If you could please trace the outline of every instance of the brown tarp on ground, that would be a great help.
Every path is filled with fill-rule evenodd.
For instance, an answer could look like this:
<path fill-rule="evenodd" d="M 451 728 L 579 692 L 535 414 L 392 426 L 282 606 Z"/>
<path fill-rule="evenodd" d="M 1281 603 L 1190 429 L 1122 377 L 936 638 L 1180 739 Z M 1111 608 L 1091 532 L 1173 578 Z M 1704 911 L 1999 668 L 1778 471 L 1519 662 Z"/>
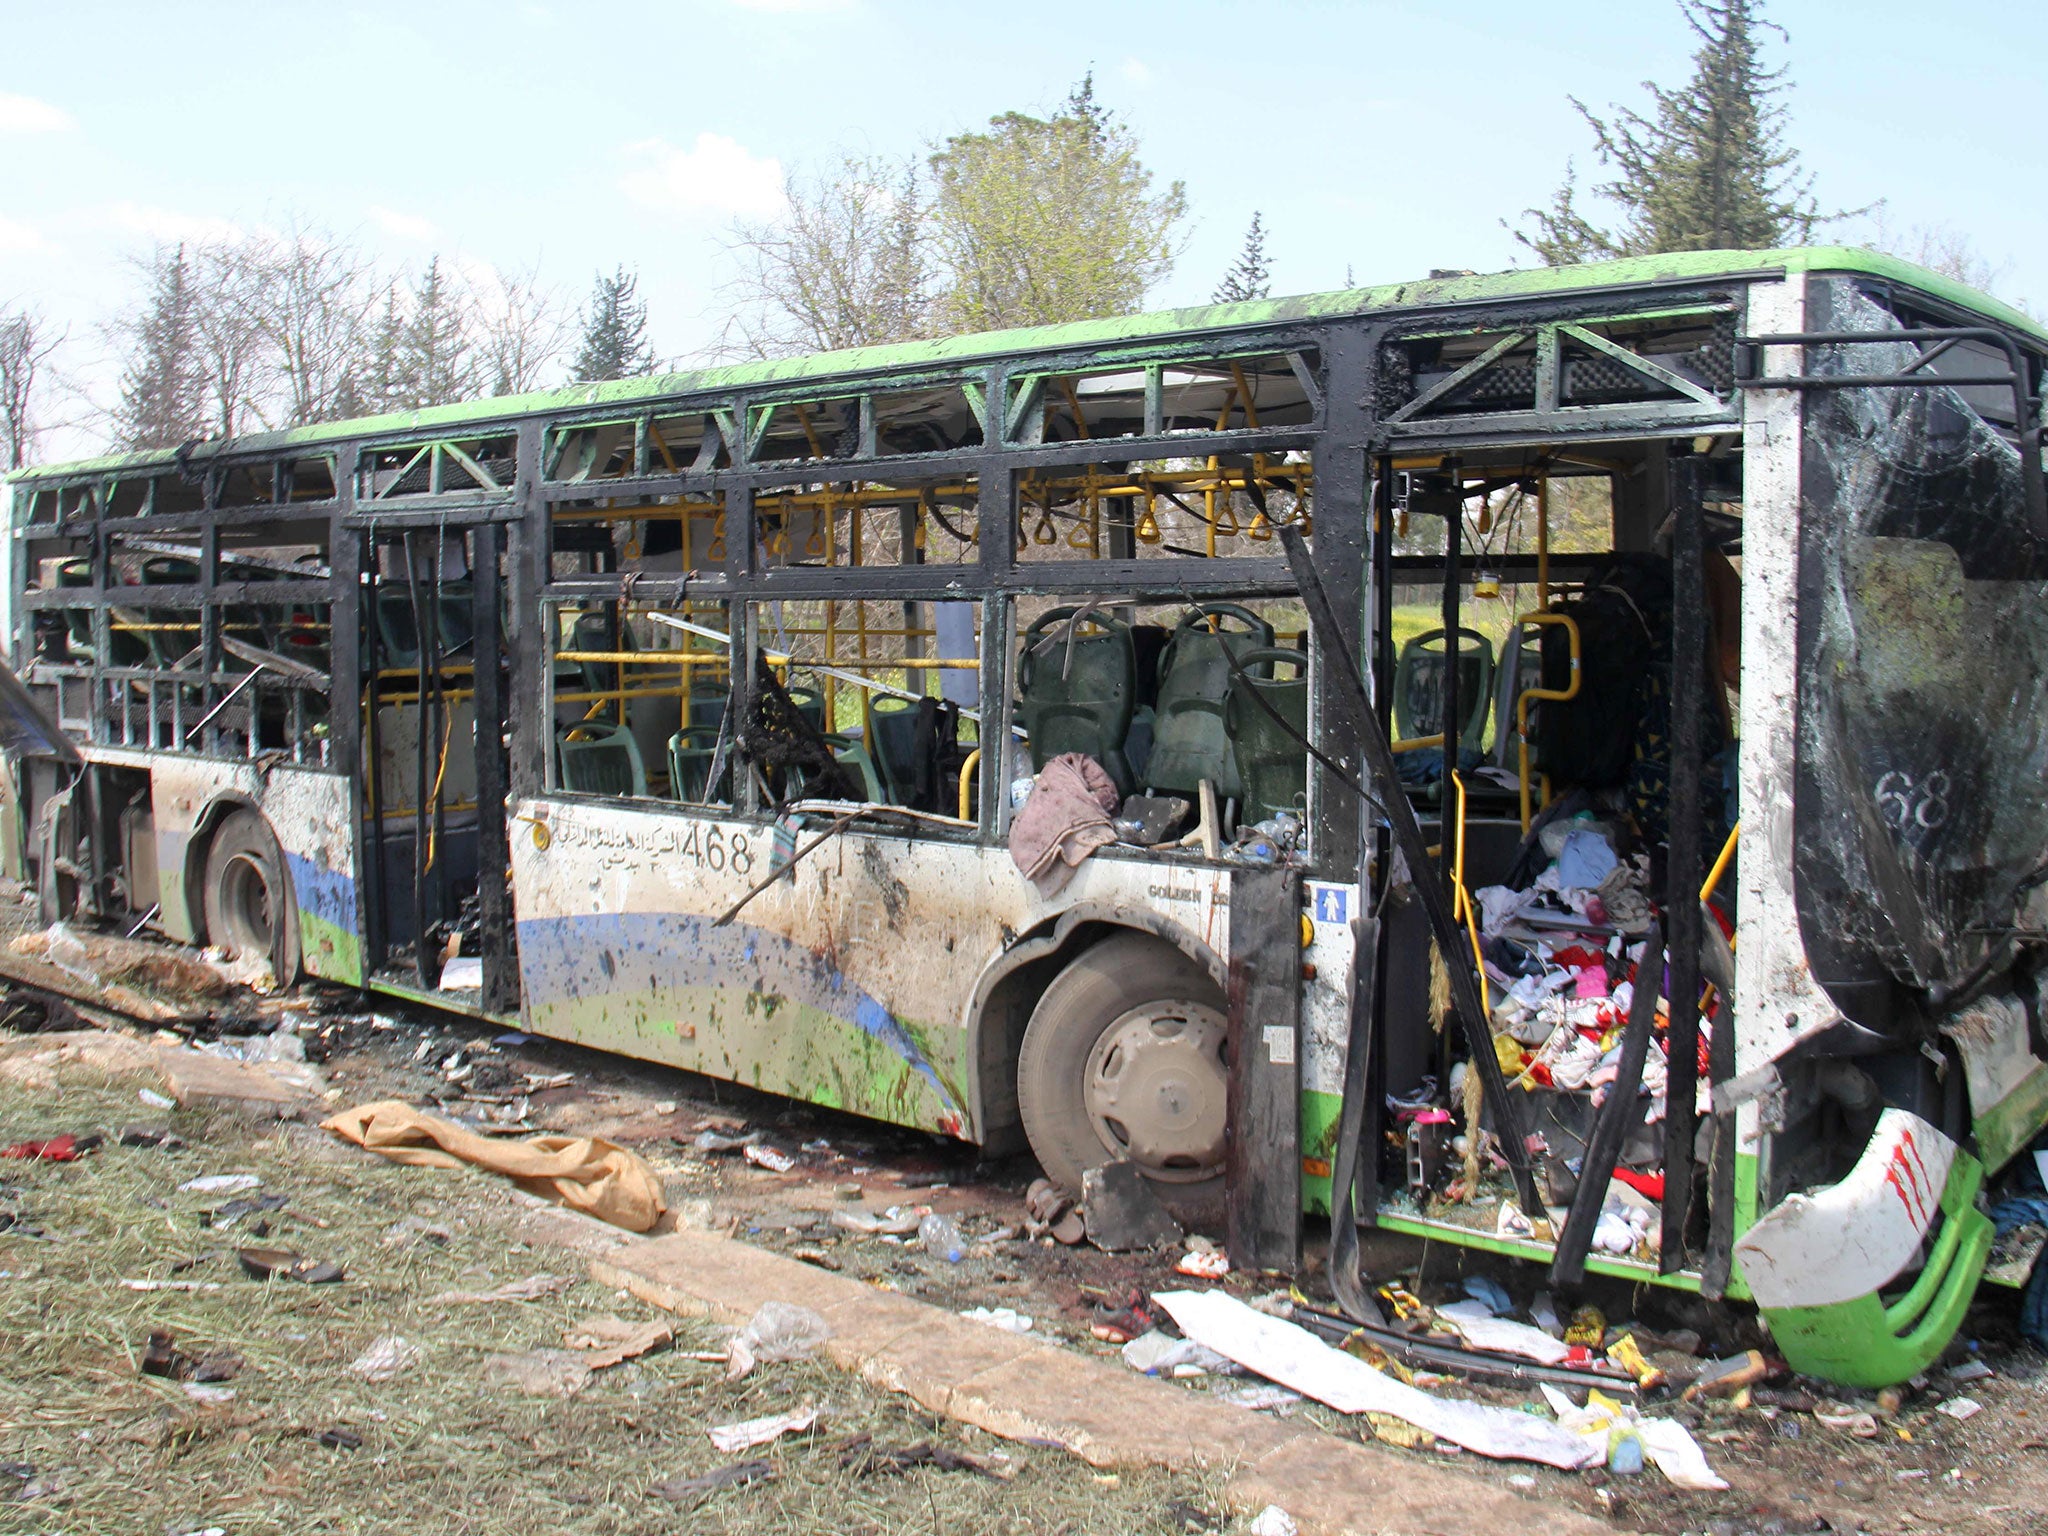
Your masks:
<path fill-rule="evenodd" d="M 556 1198 L 571 1207 L 631 1231 L 648 1232 L 665 1209 L 660 1182 L 650 1167 L 637 1155 L 605 1139 L 544 1135 L 516 1142 L 487 1137 L 398 1101 L 384 1101 L 355 1107 L 321 1122 L 324 1128 L 353 1143 L 403 1164 L 451 1169 L 467 1164 L 506 1176 L 531 1193 Z"/>

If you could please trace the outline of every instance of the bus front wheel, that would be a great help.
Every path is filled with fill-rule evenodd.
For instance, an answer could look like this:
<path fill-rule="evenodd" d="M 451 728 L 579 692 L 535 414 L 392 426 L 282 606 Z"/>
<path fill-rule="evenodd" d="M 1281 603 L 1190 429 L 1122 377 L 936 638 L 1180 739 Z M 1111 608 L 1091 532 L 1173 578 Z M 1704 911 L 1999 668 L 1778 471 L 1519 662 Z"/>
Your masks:
<path fill-rule="evenodd" d="M 262 816 L 249 809 L 237 809 L 224 819 L 209 842 L 203 885 L 203 904 L 208 942 L 222 949 L 230 963 L 269 965 L 280 985 L 289 984 L 298 967 L 289 905 L 293 899 L 276 842 Z"/>
<path fill-rule="evenodd" d="M 1166 1203 L 1185 1217 L 1203 1219 L 1221 1207 L 1228 1116 L 1225 999 L 1203 967 L 1159 940 L 1133 935 L 1099 943 L 1060 973 L 1043 994 L 1026 1028 L 1018 1063 L 1018 1099 L 1026 1135 L 1048 1178 L 1077 1193 L 1084 1170 L 1121 1158 L 1136 1164 Z"/>

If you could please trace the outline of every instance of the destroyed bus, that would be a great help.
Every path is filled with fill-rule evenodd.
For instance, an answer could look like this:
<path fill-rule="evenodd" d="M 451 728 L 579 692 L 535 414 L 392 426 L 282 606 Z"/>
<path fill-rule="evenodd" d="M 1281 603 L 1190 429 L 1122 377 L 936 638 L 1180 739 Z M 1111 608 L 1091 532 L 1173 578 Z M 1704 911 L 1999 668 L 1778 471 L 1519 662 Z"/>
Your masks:
<path fill-rule="evenodd" d="M 2047 333 L 1981 293 L 1864 250 L 1700 252 L 1248 302 L 571 387 L 25 471 L 13 480 L 13 665 L 83 757 L 12 762 L 3 824 L 9 864 L 60 917 L 216 946 L 239 962 L 409 999 L 997 1148 L 1028 1146 L 1057 1182 L 1127 1159 L 1174 1205 L 1219 1213 L 1241 1263 L 1294 1263 L 1305 1212 L 1332 1212 L 1337 1291 L 1359 1311 L 1358 1223 L 1586 1270 L 1754 1302 L 1795 1365 L 1852 1384 L 1902 1381 L 1945 1345 L 1986 1267 L 1985 1188 L 2048 1123 L 2048 1009 L 2041 964 L 2048 867 L 2048 550 L 2040 436 Z"/>

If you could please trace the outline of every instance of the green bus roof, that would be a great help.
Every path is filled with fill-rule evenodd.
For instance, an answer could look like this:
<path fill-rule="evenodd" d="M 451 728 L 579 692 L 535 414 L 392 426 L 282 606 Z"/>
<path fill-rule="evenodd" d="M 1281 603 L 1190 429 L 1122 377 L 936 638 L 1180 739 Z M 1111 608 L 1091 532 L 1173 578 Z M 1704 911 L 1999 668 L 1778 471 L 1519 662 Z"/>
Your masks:
<path fill-rule="evenodd" d="M 2048 347 L 2048 331 L 2025 314 L 1974 289 L 1894 257 L 1857 247 L 1806 247 L 1761 251 L 1699 251 L 1627 258 L 1599 263 L 1454 276 L 1272 299 L 1191 307 L 1052 326 L 1030 327 L 820 353 L 795 358 L 715 367 L 496 397 L 203 442 L 192 449 L 192 457 L 287 451 L 361 437 L 448 431 L 561 412 L 636 407 L 677 396 L 959 366 L 1014 353 L 1090 347 L 1289 322 L 1590 291 L 1749 273 L 1848 271 L 1893 281 L 1966 309 Z M 29 482 L 168 464 L 177 451 L 163 448 L 19 470 L 12 479 Z"/>

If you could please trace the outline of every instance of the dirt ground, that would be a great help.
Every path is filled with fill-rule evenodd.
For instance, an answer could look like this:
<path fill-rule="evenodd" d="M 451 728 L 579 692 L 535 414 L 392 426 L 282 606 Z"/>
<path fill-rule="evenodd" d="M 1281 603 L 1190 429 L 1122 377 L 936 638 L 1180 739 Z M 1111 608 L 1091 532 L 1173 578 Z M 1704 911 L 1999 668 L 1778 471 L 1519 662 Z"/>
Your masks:
<path fill-rule="evenodd" d="M 42 1227 L 40 1239 L 0 1230 L 0 1463 L 33 1468 L 15 1480 L 38 1498 L 10 1509 L 12 1484 L 0 1477 L 0 1530 L 495 1530 L 520 1522 L 573 1531 L 983 1530 L 1120 1532 L 1243 1529 L 1216 1516 L 1213 1484 L 1158 1474 L 1102 1475 L 1061 1454 L 964 1432 L 816 1365 L 781 1365 L 735 1386 L 687 1353 L 719 1348 L 708 1331 L 682 1327 L 674 1350 L 611 1369 L 567 1401 L 526 1398 L 482 1384 L 487 1353 L 559 1346 L 564 1328 L 592 1310 L 640 1320 L 648 1310 L 583 1284 L 541 1302 L 432 1307 L 433 1294 L 582 1267 L 559 1253 L 523 1252 L 512 1233 L 521 1198 L 482 1176 L 393 1168 L 298 1124 L 261 1129 L 137 1105 L 132 1084 L 38 1094 L 0 1085 L 0 1146 L 26 1135 L 154 1122 L 186 1138 L 186 1152 L 112 1147 L 75 1165 L 0 1164 L 0 1206 Z M 987 1165 L 971 1149 L 676 1071 L 436 1015 L 324 992 L 262 1018 L 293 1018 L 337 1105 L 398 1096 L 458 1117 L 609 1138 L 639 1150 L 664 1180 L 674 1222 L 721 1231 L 951 1309 L 1009 1307 L 1072 1348 L 1113 1359 L 1118 1337 L 1150 1326 L 1153 1291 L 1217 1283 L 1247 1299 L 1296 1286 L 1322 1301 L 1319 1232 L 1302 1275 L 1191 1280 L 1172 1271 L 1180 1252 L 1122 1256 L 1022 1236 L 1029 1159 Z M 1686 1493 L 1651 1472 L 1627 1478 L 1456 1456 L 1457 1470 L 1636 1531 L 1725 1535 L 1806 1531 L 2035 1536 L 2048 1526 L 2048 1359 L 2017 1338 L 2017 1293 L 1987 1286 L 1951 1355 L 1896 1405 L 1810 1381 L 1778 1379 L 1743 1407 L 1645 1402 L 1689 1426 L 1730 1490 Z M 193 1173 L 246 1170 L 292 1198 L 271 1220 L 296 1248 L 349 1265 L 340 1287 L 258 1286 L 218 1256 L 178 1275 L 219 1281 L 221 1292 L 124 1292 L 118 1278 L 168 1277 L 174 1264 L 231 1244 L 198 1225 L 208 1200 L 175 1191 Z M 674 1506 L 648 1489 L 720 1465 L 704 1427 L 811 1403 L 830 1405 L 821 1427 L 767 1449 L 779 1477 Z M 1659 1290 L 1605 1283 L 1559 1304 L 1597 1303 L 1611 1323 L 1702 1333 L 1701 1357 L 1756 1343 L 1754 1317 Z M 1441 1303 L 1467 1273 L 1491 1275 L 1524 1305 L 1542 1284 L 1537 1270 L 1384 1235 L 1366 1246 L 1369 1272 Z M 248 1357 L 234 1404 L 205 1406 L 134 1367 L 151 1328 Z M 922 1440 L 1013 1460 L 1014 1481 L 929 1469 L 883 1478 L 841 1469 L 833 1447 L 860 1431 L 889 1446 Z M 949 1214 L 970 1243 L 958 1265 L 832 1220 L 914 1206 Z M 396 1331 L 427 1349 L 415 1372 L 375 1387 L 345 1372 L 374 1335 Z M 787 1173 L 696 1144 L 706 1131 L 794 1157 Z M 1433 1392 L 1542 1410 L 1536 1394 L 1443 1380 Z M 1312 1403 L 1276 1409 L 1353 1438 L 1372 1431 Z M 1701 1360 L 1669 1351 L 1653 1357 L 1682 1383 Z M 316 1437 L 337 1426 L 363 1438 L 360 1450 L 334 1451 Z M 1183 1382 L 1188 1391 L 1234 1391 L 1244 1380 L 1212 1375 Z M 1870 1414 L 1865 1436 L 1820 1422 L 1843 1412 Z M 1937 1410 L 1964 1395 L 1983 1407 L 1965 1420 Z M 1451 1448 L 1387 1449 L 1442 1464 Z M 1963 1382 L 1949 1368 L 1972 1360 L 1993 1373 Z M 448 1232 L 391 1236 L 406 1219 Z"/>

